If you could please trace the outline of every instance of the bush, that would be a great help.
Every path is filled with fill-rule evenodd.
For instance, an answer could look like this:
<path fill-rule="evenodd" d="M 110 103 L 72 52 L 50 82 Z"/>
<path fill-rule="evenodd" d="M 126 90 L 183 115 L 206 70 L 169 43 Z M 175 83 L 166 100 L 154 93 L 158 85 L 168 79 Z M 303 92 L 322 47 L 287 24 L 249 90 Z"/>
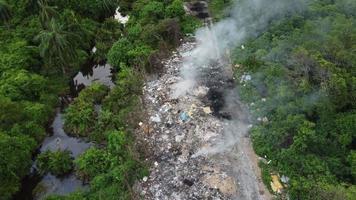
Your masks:
<path fill-rule="evenodd" d="M 126 38 L 122 38 L 115 42 L 114 44 L 110 50 L 107 57 L 108 57 L 108 61 L 111 65 L 116 67 L 120 67 L 121 63 L 125 63 L 125 64 L 129 63 L 129 58 L 128 52 L 133 49 L 133 46 L 131 42 Z"/>
<path fill-rule="evenodd" d="M 69 107 L 66 109 L 64 117 L 65 121 L 64 126 L 65 130 L 70 134 L 78 136 L 88 136 L 94 129 L 96 118 L 98 114 L 95 109 L 95 105 L 100 102 L 106 95 L 108 91 L 108 87 L 98 83 L 94 83 L 94 84 L 84 89 Z"/>
<path fill-rule="evenodd" d="M 174 0 L 172 3 L 165 8 L 165 13 L 166 17 L 170 18 L 174 18 L 176 17 L 181 18 L 185 13 L 185 11 L 183 7 L 183 1 L 179 0 Z"/>
<path fill-rule="evenodd" d="M 73 168 L 73 159 L 71 156 L 71 152 L 66 150 L 67 151 L 62 151 L 58 150 L 53 152 L 48 150 L 40 154 L 37 158 L 37 159 L 36 163 L 40 173 L 43 174 L 50 173 L 55 175 L 58 176 L 64 175 L 70 172 Z"/>
<path fill-rule="evenodd" d="M 20 181 L 22 177 L 28 173 L 28 169 L 31 164 L 31 160 L 32 150 L 36 147 L 36 143 L 33 139 L 26 136 L 20 136 L 12 137 L 0 132 L 0 194 L 2 199 L 10 199 L 12 194 L 18 191 L 20 185 Z"/>
<path fill-rule="evenodd" d="M 109 169 L 111 164 L 111 160 L 113 159 L 112 155 L 108 153 L 104 150 L 99 149 L 94 147 L 89 149 L 84 153 L 78 157 L 75 161 L 77 172 L 81 178 L 82 177 L 85 180 L 89 180 L 96 176 L 97 175 L 104 173 Z"/>

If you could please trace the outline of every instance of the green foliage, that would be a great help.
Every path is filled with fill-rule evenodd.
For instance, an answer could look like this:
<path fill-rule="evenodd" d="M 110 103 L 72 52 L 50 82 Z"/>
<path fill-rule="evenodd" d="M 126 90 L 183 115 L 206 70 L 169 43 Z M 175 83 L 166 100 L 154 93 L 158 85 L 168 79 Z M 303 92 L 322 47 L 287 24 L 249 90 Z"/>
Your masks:
<path fill-rule="evenodd" d="M 103 20 L 107 16 L 111 16 L 117 5 L 117 1 L 106 0 L 94 1 L 60 0 L 56 1 L 48 0 L 0 0 L 0 128 L 0 144 L 4 146 L 0 151 L 1 159 L 5 162 L 1 162 L 0 181 L 0 199 L 9 199 L 18 189 L 21 179 L 28 173 L 32 159 L 31 155 L 43 140 L 46 134 L 46 128 L 54 113 L 54 107 L 58 105 L 58 95 L 68 93 L 68 80 L 79 67 L 88 57 L 88 53 L 96 42 L 100 48 L 100 59 L 104 58 L 112 43 L 121 37 L 120 25 L 112 20 Z M 91 105 L 97 104 L 102 95 L 106 95 L 107 89 L 100 88 L 98 93 L 91 98 Z M 61 69 L 66 74 L 61 76 L 59 72 Z"/>
<path fill-rule="evenodd" d="M 147 3 L 140 9 L 139 16 L 141 20 L 142 18 L 142 23 L 153 22 L 154 22 L 158 19 L 160 19 L 164 17 L 164 5 L 162 2 L 154 1 L 147 1 Z"/>
<path fill-rule="evenodd" d="M 140 70 L 147 70 L 148 72 L 152 72 L 156 70 L 160 70 L 159 60 L 164 58 L 168 53 L 170 49 L 178 46 L 183 35 L 182 33 L 192 33 L 197 27 L 201 26 L 202 22 L 191 16 L 186 16 L 183 6 L 183 1 L 179 0 L 157 1 L 140 0 L 136 1 L 130 1 L 122 4 L 128 5 L 131 9 L 127 13 L 131 18 L 123 31 L 124 36 L 117 41 L 110 50 L 108 54 L 108 59 L 109 63 L 119 68 L 121 64 L 128 65 Z"/>
<path fill-rule="evenodd" d="M 48 150 L 40 154 L 37 158 L 37 163 L 36 163 L 40 173 L 42 174 L 51 173 L 57 176 L 65 175 L 66 174 L 70 172 L 73 168 L 73 159 L 71 156 L 71 152 L 69 151 L 62 151 L 58 150 L 53 152 Z"/>
<path fill-rule="evenodd" d="M 132 45 L 128 39 L 124 38 L 120 38 L 117 42 L 114 43 L 108 54 L 108 62 L 112 65 L 118 67 L 120 67 L 120 64 L 123 63 L 128 63 L 130 58 L 128 54 L 128 52 L 132 49 Z"/>
<path fill-rule="evenodd" d="M 9 136 L 1 132 L 0 133 L 0 187 L 1 199 L 10 199 L 11 195 L 19 190 L 20 182 L 21 178 L 28 173 L 28 170 L 31 164 L 31 159 L 32 151 L 36 145 L 34 140 L 28 137 L 24 136 Z"/>
<path fill-rule="evenodd" d="M 236 72 L 237 77 L 249 74 L 252 80 L 242 80 L 239 90 L 242 99 L 250 105 L 251 113 L 257 124 L 251 129 L 252 138 L 255 150 L 258 154 L 272 160 L 268 167 L 292 178 L 287 190 L 292 199 L 352 199 L 354 195 L 354 142 L 356 137 L 355 132 L 355 76 L 355 43 L 352 38 L 356 38 L 355 20 L 354 16 L 348 12 L 345 6 L 352 6 L 350 1 L 313 1 L 302 16 L 291 16 L 274 24 L 265 32 L 256 38 L 251 38 L 245 45 L 244 49 L 239 48 L 235 50 L 236 61 L 240 66 Z M 268 120 L 262 121 L 263 117 Z"/>
<path fill-rule="evenodd" d="M 88 195 L 90 199 L 96 199 L 104 196 L 110 199 L 115 199 L 119 196 L 122 199 L 130 199 L 129 187 L 135 180 L 140 174 L 142 166 L 137 162 L 131 149 L 131 140 L 125 132 L 121 131 L 111 131 L 108 136 L 108 145 L 105 149 L 92 148 L 88 150 L 76 160 L 76 165 L 79 171 L 79 173 L 83 178 L 91 180 L 90 183 L 91 189 Z"/>
<path fill-rule="evenodd" d="M 98 83 L 94 83 L 94 84 L 88 87 L 81 91 L 79 95 L 69 107 L 67 108 L 64 116 L 65 122 L 64 126 L 66 131 L 71 134 L 78 136 L 88 136 L 94 127 L 97 115 L 97 111 L 95 109 L 95 105 L 101 102 L 101 101 L 106 95 L 108 91 L 107 87 L 103 85 Z"/>
<path fill-rule="evenodd" d="M 181 17 L 185 14 L 185 11 L 183 7 L 183 1 L 179 0 L 174 0 L 172 3 L 165 8 L 165 14 L 168 18 Z"/>
<path fill-rule="evenodd" d="M 75 39 L 76 35 L 73 34 L 64 30 L 64 27 L 53 19 L 52 18 L 48 25 L 48 29 L 42 30 L 36 38 L 36 40 L 40 41 L 39 50 L 40 48 L 40 53 L 41 57 L 45 59 L 46 64 L 50 67 L 57 66 L 61 67 L 62 73 L 65 74 L 66 72 L 66 66 L 72 62 L 77 55 L 77 53 L 71 45 L 73 40 Z"/>
<path fill-rule="evenodd" d="M 187 16 L 183 16 L 181 23 L 182 28 L 182 32 L 186 34 L 192 33 L 198 28 L 202 26 L 202 22 L 196 18 L 192 17 L 193 16 L 185 15 Z"/>
<path fill-rule="evenodd" d="M 105 60 L 106 56 L 110 49 L 113 43 L 117 41 L 120 38 L 121 34 L 121 32 L 119 28 L 118 30 L 119 24 L 116 20 L 112 19 L 106 19 L 96 34 L 95 48 L 97 49 L 95 53 L 94 54 L 94 60 L 99 61 Z"/>
<path fill-rule="evenodd" d="M 44 91 L 46 82 L 42 76 L 35 74 L 30 73 L 25 70 L 16 71 L 15 73 L 10 71 L 10 70 L 2 74 L 0 82 L 0 95 L 8 97 L 14 100 L 34 100 L 39 99 L 41 95 Z"/>
<path fill-rule="evenodd" d="M 170 49 L 178 45 L 183 33 L 191 33 L 201 23 L 197 20 L 184 15 L 182 1 L 177 0 L 161 1 L 138 0 L 140 1 L 125 0 L 121 1 L 110 0 L 0 0 L 0 133 L 1 155 L 0 187 L 1 199 L 9 199 L 18 189 L 21 180 L 28 172 L 31 161 L 31 155 L 46 135 L 46 128 L 54 113 L 54 107 L 58 105 L 58 96 L 68 92 L 67 81 L 89 57 L 97 61 L 109 60 L 119 71 L 117 85 L 106 98 L 109 89 L 95 85 L 83 91 L 65 113 L 65 126 L 68 131 L 78 136 L 86 136 L 104 144 L 112 133 L 119 130 L 132 130 L 139 120 L 142 77 L 137 71 L 159 69 L 160 61 Z M 143 173 L 139 165 L 128 135 L 113 134 L 121 140 L 110 138 L 110 140 L 119 141 L 124 140 L 126 149 L 110 146 L 111 150 L 104 148 L 106 155 L 113 151 L 123 150 L 121 157 L 109 155 L 115 161 L 105 160 L 111 166 L 101 174 L 92 173 L 92 190 L 87 193 L 75 194 L 59 199 L 106 198 L 130 198 L 128 188 L 136 177 Z M 130 22 L 124 26 L 111 18 L 119 4 L 121 12 L 130 16 Z M 105 96 L 101 110 L 95 110 L 96 104 L 100 103 Z M 97 49 L 96 53 L 90 53 L 94 45 Z"/>
<path fill-rule="evenodd" d="M 225 13 L 224 14 L 224 9 L 230 5 L 231 1 L 232 0 L 211 0 L 211 2 L 209 2 L 209 9 L 215 19 L 219 19 L 223 18 Z"/>
<path fill-rule="evenodd" d="M 140 79 L 139 74 L 132 69 L 127 68 L 122 66 L 122 70 L 120 72 L 117 77 L 116 87 L 114 87 L 107 97 L 103 100 L 103 108 L 109 110 L 115 114 L 120 120 L 123 124 L 133 124 L 129 121 L 137 121 L 137 117 L 136 113 L 138 112 L 137 108 L 139 104 L 139 97 L 142 91 L 141 87 L 142 83 L 142 79 Z"/>
<path fill-rule="evenodd" d="M 100 20 L 113 15 L 114 11 L 117 7 L 118 1 L 114 0 L 70 0 L 69 3 L 70 7 L 77 12 L 82 15 L 96 20 Z"/>
<path fill-rule="evenodd" d="M 107 171 L 110 166 L 111 158 L 112 160 L 111 155 L 106 152 L 106 151 L 95 148 L 89 148 L 84 154 L 77 158 L 75 162 L 79 175 L 80 176 L 84 179 L 90 179 L 94 177 L 98 174 L 101 174 Z"/>
<path fill-rule="evenodd" d="M 11 15 L 10 12 L 10 7 L 6 2 L 5 0 L 1 0 L 0 3 L 0 22 L 4 23 L 5 22 L 9 20 Z"/>

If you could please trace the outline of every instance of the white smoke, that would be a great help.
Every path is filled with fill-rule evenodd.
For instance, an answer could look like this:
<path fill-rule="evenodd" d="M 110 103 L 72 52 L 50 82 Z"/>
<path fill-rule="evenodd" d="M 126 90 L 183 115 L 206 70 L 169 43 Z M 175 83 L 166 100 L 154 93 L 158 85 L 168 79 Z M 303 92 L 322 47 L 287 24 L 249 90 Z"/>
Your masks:
<path fill-rule="evenodd" d="M 174 96 L 178 97 L 185 94 L 190 91 L 195 85 L 199 69 L 207 66 L 211 60 L 220 60 L 228 51 L 241 44 L 247 39 L 251 37 L 256 37 L 272 23 L 288 15 L 301 11 L 305 6 L 305 0 L 235 0 L 231 9 L 227 11 L 229 17 L 217 23 L 210 25 L 210 28 L 204 27 L 196 31 L 195 36 L 197 43 L 196 48 L 187 55 L 183 55 L 184 59 L 183 67 L 181 70 L 182 80 L 175 85 Z"/>

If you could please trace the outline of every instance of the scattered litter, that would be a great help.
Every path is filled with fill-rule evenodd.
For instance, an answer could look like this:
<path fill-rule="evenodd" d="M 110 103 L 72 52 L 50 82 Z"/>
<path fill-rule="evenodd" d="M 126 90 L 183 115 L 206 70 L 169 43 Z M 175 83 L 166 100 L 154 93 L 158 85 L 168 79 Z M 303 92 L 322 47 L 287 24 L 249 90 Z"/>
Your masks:
<path fill-rule="evenodd" d="M 240 79 L 240 83 L 244 83 L 250 81 L 252 79 L 251 75 L 247 74 L 243 74 Z"/>
<path fill-rule="evenodd" d="M 166 104 L 165 104 L 161 107 L 159 111 L 165 113 L 167 112 L 172 108 L 170 104 L 168 103 Z"/>
<path fill-rule="evenodd" d="M 97 49 L 95 46 L 92 48 L 92 53 L 96 53 Z"/>
<path fill-rule="evenodd" d="M 148 178 L 146 175 L 145 178 L 144 176 L 142 180 L 144 181 L 142 182 L 146 182 L 148 179 Z"/>
<path fill-rule="evenodd" d="M 159 115 L 157 113 L 155 116 L 151 116 L 150 120 L 153 122 L 160 123 L 161 121 L 161 119 Z"/>
<path fill-rule="evenodd" d="M 263 117 L 262 120 L 262 122 L 267 123 L 269 121 L 267 117 Z"/>
<path fill-rule="evenodd" d="M 198 97 L 202 97 L 206 96 L 209 90 L 209 88 L 202 86 L 200 86 L 196 88 L 193 92 L 194 95 Z"/>
<path fill-rule="evenodd" d="M 185 112 L 182 112 L 179 117 L 181 118 L 179 119 L 183 122 L 185 122 L 189 120 L 190 118 L 189 114 Z"/>
<path fill-rule="evenodd" d="M 203 109 L 204 113 L 209 114 L 213 113 L 212 112 L 211 108 L 209 107 L 204 107 Z"/>
<path fill-rule="evenodd" d="M 124 25 L 129 21 L 129 16 L 127 15 L 128 16 L 123 16 L 119 11 L 120 7 L 116 7 L 118 8 L 115 10 L 114 20 L 115 19 L 120 23 Z"/>
<path fill-rule="evenodd" d="M 184 139 L 185 135 L 183 134 L 181 135 L 179 135 L 175 136 L 175 141 L 179 143 Z"/>
<path fill-rule="evenodd" d="M 288 184 L 288 183 L 290 179 L 290 178 L 284 175 L 282 175 L 281 180 L 284 184 Z"/>
<path fill-rule="evenodd" d="M 239 173 L 241 168 L 250 170 L 250 163 L 245 164 L 232 160 L 221 162 L 220 158 L 231 151 L 222 152 L 220 148 L 232 148 L 235 142 L 228 140 L 236 135 L 228 135 L 224 138 L 230 122 L 223 120 L 212 115 L 214 106 L 211 99 L 206 97 L 210 95 L 208 85 L 198 80 L 184 82 L 180 72 L 185 56 L 191 56 L 196 42 L 186 42 L 179 48 L 177 52 L 173 52 L 171 58 L 162 60 L 163 70 L 158 78 L 153 77 L 150 81 L 146 82 L 143 88 L 143 100 L 145 104 L 145 110 L 149 115 L 149 123 L 139 123 L 140 127 L 136 131 L 137 136 L 142 140 L 142 150 L 146 152 L 153 164 L 149 169 L 150 173 L 149 178 L 144 178 L 139 182 L 138 195 L 144 191 L 145 198 L 150 200 L 157 199 L 229 199 L 239 192 L 240 185 L 251 183 L 250 177 L 243 177 L 238 184 L 234 175 L 229 172 Z M 203 69 L 211 71 L 203 78 L 210 79 L 220 72 L 208 65 Z M 251 151 L 247 149 L 238 147 L 233 155 L 244 153 L 243 157 L 247 157 Z M 223 78 L 218 80 L 213 85 L 225 84 Z M 245 74 L 244 81 L 251 81 L 251 76 Z M 249 140 L 243 136 L 242 140 Z M 205 166 L 210 169 L 204 171 Z M 183 90 L 176 93 L 179 89 Z M 241 132 L 245 132 L 245 128 Z"/>

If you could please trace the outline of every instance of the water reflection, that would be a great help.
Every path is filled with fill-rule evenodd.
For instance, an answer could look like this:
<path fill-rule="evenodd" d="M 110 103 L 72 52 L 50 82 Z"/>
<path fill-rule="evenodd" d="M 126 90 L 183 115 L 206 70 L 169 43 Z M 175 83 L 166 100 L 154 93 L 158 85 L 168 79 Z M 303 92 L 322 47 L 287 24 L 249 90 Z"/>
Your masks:
<path fill-rule="evenodd" d="M 96 65 L 88 71 L 83 70 L 78 73 L 73 79 L 73 87 L 74 91 L 78 92 L 82 89 L 86 87 L 91 85 L 94 82 L 99 82 L 111 88 L 114 86 L 112 74 L 113 69 L 112 68 L 109 64 L 105 64 L 101 65 L 100 64 Z"/>
<path fill-rule="evenodd" d="M 45 139 L 40 150 L 42 152 L 49 150 L 53 151 L 60 150 L 68 150 L 73 154 L 71 155 L 75 158 L 82 153 L 92 145 L 92 143 L 85 142 L 84 139 L 71 137 L 66 134 L 63 128 L 64 123 L 62 117 L 62 113 L 60 113 L 60 109 L 57 109 L 57 113 L 52 125 L 53 133 L 53 135 Z"/>
<path fill-rule="evenodd" d="M 35 199 L 44 199 L 49 195 L 54 195 L 52 194 L 61 195 L 65 195 L 69 193 L 81 190 L 82 191 L 88 189 L 88 186 L 86 185 L 73 174 L 68 175 L 64 178 L 58 178 L 55 176 L 51 174 L 46 174 L 42 179 L 42 180 L 37 186 L 35 190 Z"/>

